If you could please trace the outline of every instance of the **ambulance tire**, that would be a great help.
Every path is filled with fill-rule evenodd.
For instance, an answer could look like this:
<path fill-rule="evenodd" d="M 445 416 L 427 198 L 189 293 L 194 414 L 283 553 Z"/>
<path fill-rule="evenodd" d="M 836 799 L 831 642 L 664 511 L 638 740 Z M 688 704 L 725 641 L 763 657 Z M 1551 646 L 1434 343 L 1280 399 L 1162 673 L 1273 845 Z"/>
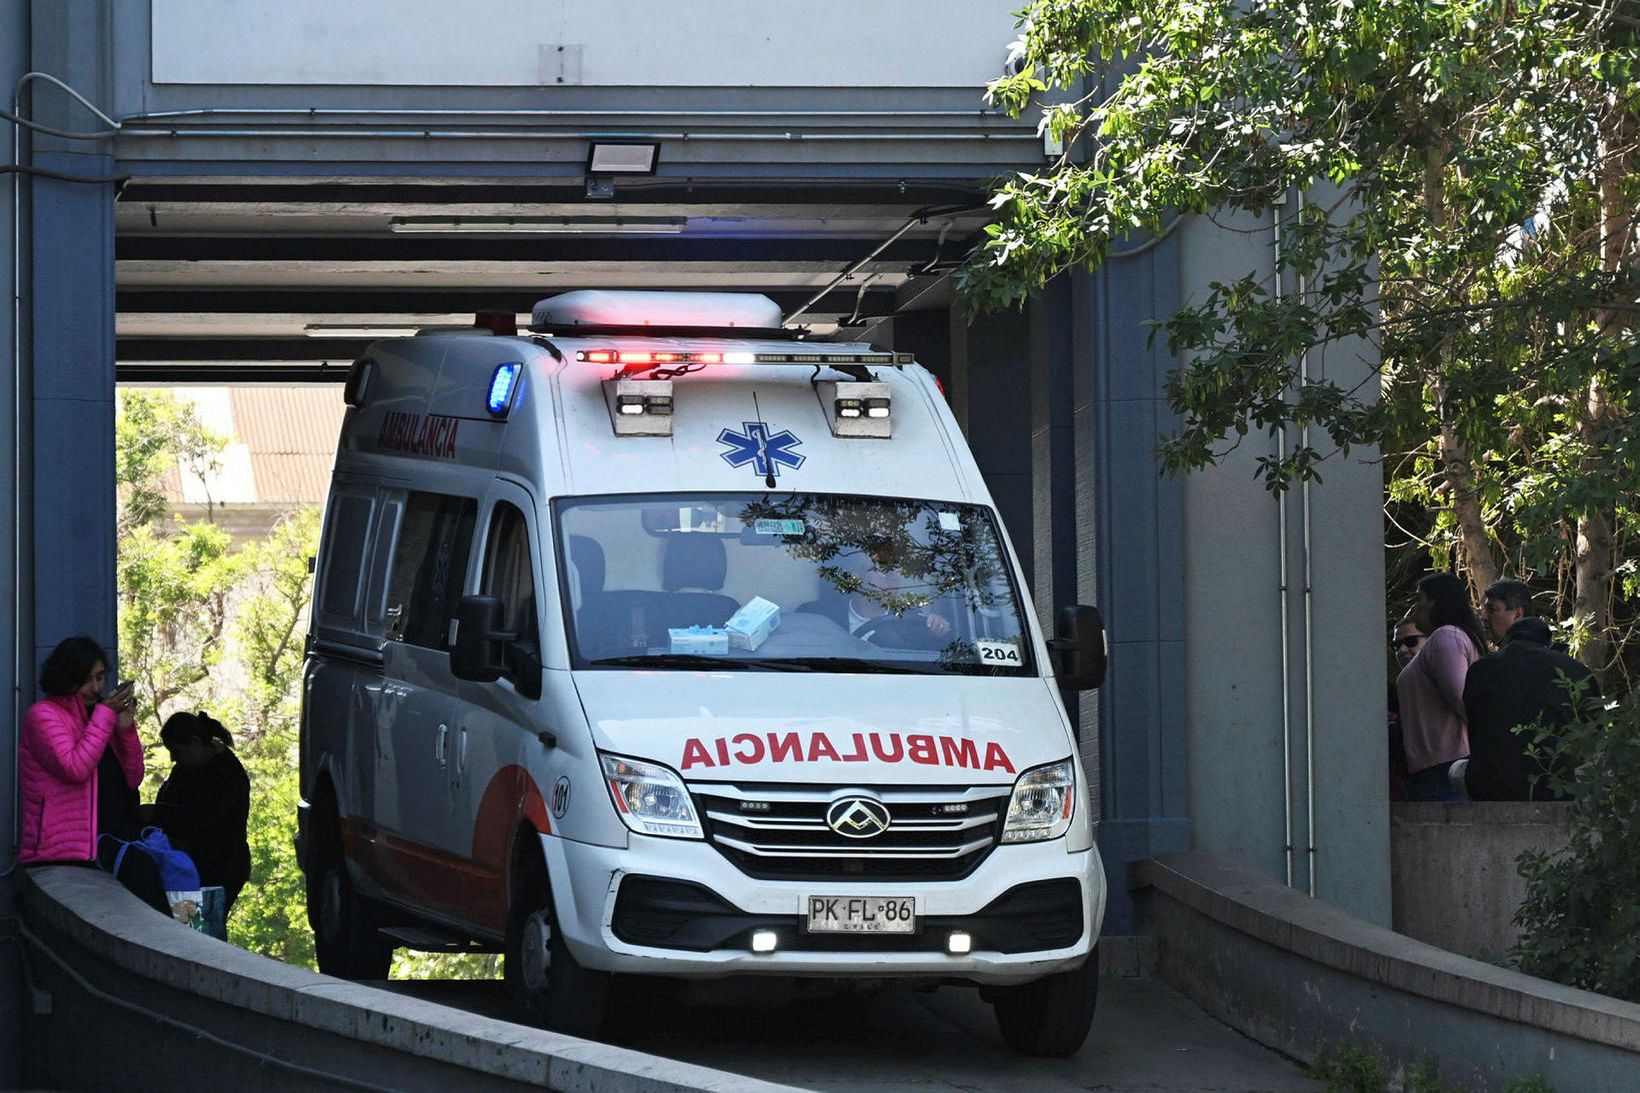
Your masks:
<path fill-rule="evenodd" d="M 611 995 L 613 975 L 582 967 L 571 954 L 557 926 L 547 871 L 539 851 L 524 847 L 517 857 L 509 904 L 504 953 L 504 979 L 509 994 L 528 1021 L 554 1031 L 585 1038 L 600 1038 L 604 1033 L 613 1009 Z"/>
<path fill-rule="evenodd" d="M 373 908 L 356 893 L 347 872 L 342 850 L 335 800 L 327 795 L 315 803 L 315 867 L 307 878 L 307 909 L 315 943 L 315 954 L 321 973 L 352 980 L 388 980 L 394 948 L 377 930 Z"/>
<path fill-rule="evenodd" d="M 1074 1054 L 1086 1040 L 1096 1010 L 1098 990 L 1098 957 L 1096 947 L 1082 967 L 1026 984 L 998 989 L 990 993 L 1003 1039 L 1013 1051 L 1032 1056 L 1065 1057 Z"/>

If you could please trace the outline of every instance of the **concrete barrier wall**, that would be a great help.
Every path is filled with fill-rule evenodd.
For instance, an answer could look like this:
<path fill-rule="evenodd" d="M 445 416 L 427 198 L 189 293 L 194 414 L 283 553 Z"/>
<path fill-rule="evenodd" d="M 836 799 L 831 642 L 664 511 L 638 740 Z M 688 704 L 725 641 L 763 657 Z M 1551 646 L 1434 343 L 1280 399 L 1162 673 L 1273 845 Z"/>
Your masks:
<path fill-rule="evenodd" d="M 1309 1063 L 1321 1049 L 1346 1044 L 1404 1067 L 1427 1055 L 1435 1061 L 1446 1084 L 1477 1090 L 1501 1089 L 1515 1079 L 1538 1073 L 1557 1091 L 1626 1093 L 1640 1087 L 1640 1006 L 1565 987 L 1445 951 L 1358 919 L 1268 878 L 1205 854 L 1190 853 L 1139 863 L 1132 874 L 1143 927 L 1158 937 L 1159 970 L 1166 979 L 1218 1018 L 1267 1045 Z"/>
<path fill-rule="evenodd" d="M 687 1090 L 775 1093 L 788 1087 L 501 1021 L 294 968 L 209 938 L 154 913 L 105 874 L 85 868 L 53 867 L 29 871 L 23 885 L 24 950 L 26 957 L 24 1083 L 32 1088 L 141 1090 L 226 1089 L 543 1089 L 605 1093 L 675 1093 Z"/>
<path fill-rule="evenodd" d="M 1559 850 L 1567 844 L 1570 803 L 1477 802 L 1462 804 L 1398 803 L 1391 805 L 1391 843 L 1393 922 L 1395 931 L 1448 950 L 1490 961 L 1501 957 L 1515 944 L 1519 933 L 1510 920 L 1525 898 L 1525 884 L 1517 872 L 1516 859 L 1527 850 Z"/>

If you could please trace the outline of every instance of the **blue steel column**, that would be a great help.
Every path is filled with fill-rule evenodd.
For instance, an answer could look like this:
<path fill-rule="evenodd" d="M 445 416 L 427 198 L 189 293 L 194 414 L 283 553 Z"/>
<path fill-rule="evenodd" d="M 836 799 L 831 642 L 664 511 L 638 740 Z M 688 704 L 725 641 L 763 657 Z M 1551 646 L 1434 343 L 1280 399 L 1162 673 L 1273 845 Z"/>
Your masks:
<path fill-rule="evenodd" d="M 16 1088 L 21 1084 L 20 1029 L 22 1022 L 23 975 L 16 915 L 16 845 L 18 830 L 15 777 L 18 718 L 24 696 L 16 685 L 27 676 L 18 670 L 27 657 L 19 647 L 20 615 L 20 529 L 16 518 L 19 490 L 16 444 L 20 423 L 15 416 L 21 370 L 13 351 L 27 324 L 13 313 L 20 286 L 14 278 L 14 264 L 23 243 L 13 219 L 14 202 L 27 190 L 21 175 L 0 174 L 0 286 L 0 364 L 6 381 L 0 385 L 0 480 L 5 483 L 0 504 L 0 612 L 0 694 L 4 694 L 4 708 L 0 710 L 0 1088 Z M 0 97 L 9 109 L 12 88 L 29 66 L 27 0 L 0 0 Z M 5 162 L 11 163 L 14 133 L 12 126 L 0 123 Z"/>
<path fill-rule="evenodd" d="M 80 632 L 94 637 L 115 655 L 116 621 L 114 435 L 114 187 L 37 178 L 33 184 L 34 277 L 32 295 L 34 534 L 35 666 L 61 638 Z M 103 154 L 37 153 L 35 166 L 74 175 L 107 177 L 114 173 L 114 159 Z"/>
<path fill-rule="evenodd" d="M 979 468 L 1006 527 L 1027 581 L 1034 589 L 1039 583 L 1035 570 L 1032 464 L 1031 334 L 1028 314 L 1017 309 L 982 315 L 960 330 L 961 354 L 957 353 L 958 331 L 953 331 L 953 363 L 962 369 L 954 377 L 959 396 L 959 416 Z M 954 325 L 965 322 L 960 310 L 954 314 Z"/>
<path fill-rule="evenodd" d="M 1178 246 L 1173 238 L 1142 254 L 1111 262 L 1093 275 L 1076 275 L 1072 296 L 1077 347 L 1074 386 L 1080 535 L 1087 538 L 1086 517 L 1092 513 L 1091 539 L 1081 557 L 1090 572 L 1078 576 L 1085 597 L 1090 576 L 1110 634 L 1111 672 L 1096 701 L 1100 745 L 1099 846 L 1106 865 L 1110 896 L 1105 931 L 1112 934 L 1132 933 L 1134 924 L 1127 884 L 1128 864 L 1137 860 L 1190 847 L 1187 795 L 1183 612 L 1182 491 L 1179 480 L 1162 476 L 1156 440 L 1174 421 L 1163 396 L 1163 382 L 1175 363 L 1162 337 L 1151 344 L 1148 320 L 1164 318 L 1179 305 Z"/>

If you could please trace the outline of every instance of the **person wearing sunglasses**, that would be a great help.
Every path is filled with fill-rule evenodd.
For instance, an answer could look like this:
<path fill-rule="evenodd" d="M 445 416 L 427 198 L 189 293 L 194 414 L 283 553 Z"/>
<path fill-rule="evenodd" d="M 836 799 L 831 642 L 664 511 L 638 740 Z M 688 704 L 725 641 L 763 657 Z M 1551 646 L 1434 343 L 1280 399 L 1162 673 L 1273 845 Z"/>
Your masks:
<path fill-rule="evenodd" d="M 1399 712 L 1399 698 L 1394 676 L 1409 664 L 1421 646 L 1426 637 L 1410 614 L 1397 622 L 1392 629 L 1390 645 L 1396 664 L 1396 673 L 1391 673 L 1388 689 L 1388 771 L 1389 800 L 1394 801 L 1407 801 L 1407 763 Z"/>
<path fill-rule="evenodd" d="M 1465 800 L 1464 794 L 1450 783 L 1447 776 L 1450 764 L 1469 755 L 1469 736 L 1463 694 L 1468 668 L 1486 652 L 1485 639 L 1463 581 L 1450 572 L 1426 574 L 1417 584 L 1417 599 L 1411 612 L 1419 632 L 1427 635 L 1396 679 L 1403 738 L 1409 771 L 1408 800 L 1418 802 L 1457 802 Z"/>

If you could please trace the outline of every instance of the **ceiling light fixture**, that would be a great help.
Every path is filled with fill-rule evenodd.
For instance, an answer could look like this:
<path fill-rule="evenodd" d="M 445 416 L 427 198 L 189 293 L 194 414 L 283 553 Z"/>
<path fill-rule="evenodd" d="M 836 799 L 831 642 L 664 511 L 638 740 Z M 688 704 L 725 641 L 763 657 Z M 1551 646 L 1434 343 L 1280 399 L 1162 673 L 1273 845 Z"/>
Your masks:
<path fill-rule="evenodd" d="M 555 234 L 677 234 L 684 231 L 688 222 L 686 217 L 638 217 L 618 219 L 583 217 L 397 217 L 390 220 L 389 229 L 395 233 Z"/>
<path fill-rule="evenodd" d="M 658 162 L 659 143 L 655 142 L 594 141 L 589 144 L 587 174 L 654 174 Z"/>
<path fill-rule="evenodd" d="M 421 328 L 420 326 L 390 325 L 345 325 L 309 324 L 304 327 L 305 335 L 311 337 L 338 338 L 381 338 L 414 336 Z"/>

